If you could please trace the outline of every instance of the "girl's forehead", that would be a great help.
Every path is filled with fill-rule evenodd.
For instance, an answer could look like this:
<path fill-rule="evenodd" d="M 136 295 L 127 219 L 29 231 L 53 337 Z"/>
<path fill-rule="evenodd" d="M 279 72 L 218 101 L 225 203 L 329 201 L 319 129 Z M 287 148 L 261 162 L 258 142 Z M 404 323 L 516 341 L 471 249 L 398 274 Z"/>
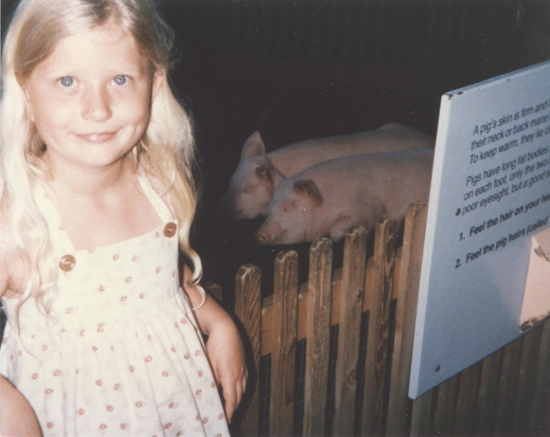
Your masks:
<path fill-rule="evenodd" d="M 83 50 L 87 47 L 93 47 L 109 49 L 124 44 L 127 49 L 134 50 L 139 52 L 137 45 L 133 36 L 120 27 L 113 24 L 106 24 L 102 25 L 80 30 L 61 39 L 54 50 L 72 48 L 80 46 Z"/>
<path fill-rule="evenodd" d="M 116 24 L 115 22 L 109 21 L 107 23 L 89 28 L 83 29 L 72 35 L 87 39 L 97 44 L 112 44 L 126 38 L 130 40 L 135 44 L 135 40 L 132 35 L 124 30 L 121 26 Z"/>
<path fill-rule="evenodd" d="M 49 67 L 56 68 L 71 64 L 85 66 L 90 58 L 99 59 L 105 59 L 105 62 L 112 62 L 113 65 L 124 64 L 143 67 L 149 64 L 140 51 L 135 39 L 130 33 L 126 32 L 118 26 L 107 24 L 80 31 L 63 38 L 58 42 L 53 51 L 45 60 L 45 64 L 49 64 Z"/>

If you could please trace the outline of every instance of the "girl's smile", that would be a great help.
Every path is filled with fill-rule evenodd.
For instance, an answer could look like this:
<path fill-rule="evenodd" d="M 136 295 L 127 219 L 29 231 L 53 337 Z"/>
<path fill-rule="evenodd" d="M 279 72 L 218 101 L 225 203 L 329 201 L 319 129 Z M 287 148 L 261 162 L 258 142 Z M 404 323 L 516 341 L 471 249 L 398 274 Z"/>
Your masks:
<path fill-rule="evenodd" d="M 30 77 L 24 84 L 25 92 L 31 116 L 39 134 L 47 147 L 44 157 L 56 173 L 56 169 L 68 166 L 82 169 L 108 166 L 118 162 L 139 142 L 148 125 L 152 100 L 162 79 L 161 74 L 153 74 L 149 65 L 139 51 L 133 38 L 111 23 L 63 38 L 53 52 L 35 68 Z"/>
<path fill-rule="evenodd" d="M 78 136 L 85 141 L 91 142 L 94 143 L 99 143 L 107 141 L 113 138 L 116 133 L 117 132 L 102 132 L 100 133 L 79 134 Z"/>

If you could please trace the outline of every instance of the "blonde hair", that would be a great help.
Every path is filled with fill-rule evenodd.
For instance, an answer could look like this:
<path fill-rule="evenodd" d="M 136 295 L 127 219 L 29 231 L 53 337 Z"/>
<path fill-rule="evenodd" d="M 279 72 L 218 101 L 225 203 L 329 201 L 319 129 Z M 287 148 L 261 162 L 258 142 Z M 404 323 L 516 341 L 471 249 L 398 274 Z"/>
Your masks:
<path fill-rule="evenodd" d="M 167 73 L 171 66 L 173 32 L 162 19 L 152 0 L 22 0 L 15 13 L 5 40 L 3 58 L 2 135 L 0 150 L 1 165 L 0 180 L 0 201 L 6 207 L 12 237 L 18 250 L 25 261 L 28 279 L 22 303 L 31 296 L 43 303 L 45 293 L 54 289 L 58 271 L 49 237 L 48 225 L 37 208 L 33 196 L 36 185 L 49 178 L 49 170 L 42 158 L 45 147 L 31 119 L 22 86 L 38 64 L 50 55 L 61 39 L 80 31 L 113 22 L 134 38 L 143 56 L 149 61 L 152 73 L 159 72 L 165 77 L 152 105 L 149 125 L 143 137 L 131 153 L 135 160 L 161 181 L 166 190 L 174 216 L 179 224 L 179 238 L 180 248 L 193 265 L 193 274 L 190 284 L 195 286 L 200 281 L 202 270 L 200 259 L 190 245 L 189 238 L 190 228 L 195 214 L 197 193 L 193 175 L 195 164 L 195 146 L 190 118 L 174 96 L 167 81 Z"/>

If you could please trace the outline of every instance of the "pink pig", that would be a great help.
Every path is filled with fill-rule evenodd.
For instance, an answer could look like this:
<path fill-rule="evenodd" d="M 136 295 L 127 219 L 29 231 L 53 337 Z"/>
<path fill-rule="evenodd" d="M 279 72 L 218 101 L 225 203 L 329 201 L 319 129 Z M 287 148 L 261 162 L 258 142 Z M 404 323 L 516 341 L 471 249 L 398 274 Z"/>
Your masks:
<path fill-rule="evenodd" d="M 427 148 L 434 148 L 434 138 L 418 130 L 398 123 L 389 123 L 376 130 L 347 135 L 308 140 L 286 146 L 267 154 L 260 133 L 256 132 L 244 143 L 239 164 L 230 181 L 228 190 L 216 207 L 218 211 L 229 213 L 233 219 L 254 218 L 267 213 L 273 192 L 276 186 L 286 178 L 321 162 L 340 157 L 365 153 L 383 152 Z"/>
<path fill-rule="evenodd" d="M 339 240 L 352 225 L 358 224 L 370 230 L 383 214 L 387 213 L 401 222 L 409 205 L 416 201 L 428 202 L 434 151 L 430 149 L 413 151 L 404 151 L 358 155 L 335 159 L 321 163 L 282 181 L 275 189 L 266 220 L 255 235 L 258 242 L 265 245 L 288 244 L 313 241 L 315 238 L 328 235 L 333 241 Z"/>

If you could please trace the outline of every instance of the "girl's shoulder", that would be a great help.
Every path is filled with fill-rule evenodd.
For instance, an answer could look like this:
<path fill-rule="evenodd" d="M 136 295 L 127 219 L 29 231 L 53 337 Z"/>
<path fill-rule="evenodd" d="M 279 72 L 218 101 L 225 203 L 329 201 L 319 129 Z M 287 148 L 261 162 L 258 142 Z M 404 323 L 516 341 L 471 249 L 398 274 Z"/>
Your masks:
<path fill-rule="evenodd" d="M 145 171 L 145 175 L 149 181 L 154 191 L 159 194 L 162 195 L 166 192 L 166 188 L 158 176 L 151 172 L 150 172 Z"/>
<path fill-rule="evenodd" d="M 141 166 L 142 176 L 146 177 L 150 184 L 152 189 L 160 196 L 167 205 L 171 205 L 167 194 L 169 189 L 161 179 L 147 164 Z"/>

